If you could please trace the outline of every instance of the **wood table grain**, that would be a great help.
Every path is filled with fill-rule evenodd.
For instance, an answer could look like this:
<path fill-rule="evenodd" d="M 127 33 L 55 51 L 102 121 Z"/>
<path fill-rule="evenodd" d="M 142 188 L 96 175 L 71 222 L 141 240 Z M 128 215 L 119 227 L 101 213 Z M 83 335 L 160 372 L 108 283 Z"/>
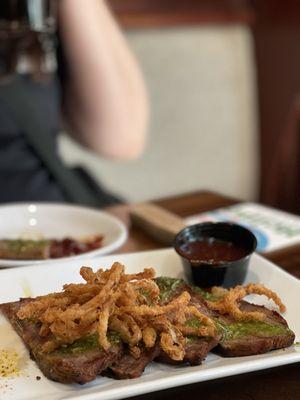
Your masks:
<path fill-rule="evenodd" d="M 300 363 L 284 366 L 256 372 L 175 388 L 134 397 L 133 399 L 153 400 L 160 399 L 181 399 L 186 400 L 190 398 L 212 400 L 300 400 Z M 239 203 L 239 200 L 227 197 L 213 192 L 202 191 L 194 193 L 152 201 L 156 204 L 183 217 L 214 209 Z M 130 205 L 120 205 L 106 210 L 122 219 L 129 228 L 129 237 L 126 243 L 119 251 L 120 253 L 138 251 L 142 251 L 162 248 L 164 247 L 135 227 L 130 227 L 129 212 Z M 268 259 L 274 262 L 293 275 L 300 278 L 300 245 L 263 255 Z M 295 298 L 295 302 L 300 300 Z"/>

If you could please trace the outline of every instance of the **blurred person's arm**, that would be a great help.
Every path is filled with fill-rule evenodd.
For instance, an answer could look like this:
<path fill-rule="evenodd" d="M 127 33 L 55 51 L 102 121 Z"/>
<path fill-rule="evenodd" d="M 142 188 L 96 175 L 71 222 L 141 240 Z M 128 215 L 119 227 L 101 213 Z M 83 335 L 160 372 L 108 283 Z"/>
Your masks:
<path fill-rule="evenodd" d="M 60 32 L 70 76 L 65 88 L 64 99 L 64 114 L 76 139 L 87 147 L 108 158 L 121 159 L 129 159 L 138 156 L 144 149 L 148 119 L 148 104 L 144 82 L 139 69 L 116 23 L 110 13 L 104 0 L 60 0 L 60 11 L 59 18 Z"/>

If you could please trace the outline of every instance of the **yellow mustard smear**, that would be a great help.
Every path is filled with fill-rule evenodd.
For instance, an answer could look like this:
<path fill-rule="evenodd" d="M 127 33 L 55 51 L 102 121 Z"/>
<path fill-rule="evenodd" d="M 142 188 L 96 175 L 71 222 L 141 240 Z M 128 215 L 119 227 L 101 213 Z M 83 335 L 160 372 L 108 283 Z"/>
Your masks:
<path fill-rule="evenodd" d="M 16 376 L 19 376 L 20 372 L 20 357 L 16 351 L 12 350 L 4 349 L 0 349 L 0 377 L 4 377 L 4 378 Z"/>
<path fill-rule="evenodd" d="M 32 297 L 32 292 L 29 282 L 25 279 L 23 279 L 20 283 L 22 288 L 24 297 Z"/>

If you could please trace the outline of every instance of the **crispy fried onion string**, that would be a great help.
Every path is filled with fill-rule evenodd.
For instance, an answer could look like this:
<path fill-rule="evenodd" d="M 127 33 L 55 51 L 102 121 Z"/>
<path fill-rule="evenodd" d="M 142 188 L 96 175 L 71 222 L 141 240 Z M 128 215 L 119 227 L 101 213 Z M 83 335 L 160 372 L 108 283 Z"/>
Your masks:
<path fill-rule="evenodd" d="M 17 314 L 19 319 L 32 321 L 38 323 L 40 336 L 44 338 L 42 351 L 50 352 L 62 346 L 67 346 L 80 339 L 97 334 L 99 345 L 106 351 L 116 344 L 111 336 L 116 333 L 118 338 L 127 345 L 130 353 L 134 358 L 139 358 L 143 349 L 149 349 L 159 344 L 162 350 L 172 359 L 178 361 L 184 359 L 187 336 L 214 337 L 218 335 L 214 321 L 192 302 L 190 294 L 185 291 L 172 299 L 169 303 L 162 305 L 159 298 L 160 294 L 159 288 L 153 279 L 155 274 L 152 268 L 146 269 L 141 273 L 126 275 L 124 271 L 124 266 L 115 262 L 109 270 L 100 269 L 94 273 L 90 267 L 82 267 L 80 273 L 86 283 L 64 285 L 63 292 L 39 297 L 23 305 Z M 222 314 L 229 314 L 238 320 L 247 320 L 251 319 L 262 320 L 266 315 L 258 311 L 252 312 L 240 310 L 240 302 L 247 294 L 254 294 L 265 295 L 276 303 L 283 312 L 285 308 L 277 295 L 262 285 L 250 284 L 244 287 L 238 286 L 229 290 L 212 288 L 212 294 L 218 294 L 219 300 L 215 301 L 207 301 L 208 307 Z"/>
<path fill-rule="evenodd" d="M 285 311 L 285 307 L 281 301 L 277 294 L 267 288 L 261 284 L 249 284 L 243 287 L 239 285 L 231 289 L 226 291 L 222 290 L 222 298 L 216 302 L 210 301 L 206 301 L 209 308 L 217 311 L 222 314 L 228 314 L 233 316 L 237 320 L 263 320 L 266 318 L 266 314 L 258 311 L 247 311 L 241 310 L 239 302 L 246 296 L 251 294 L 264 295 L 270 299 L 272 299 L 282 313 Z M 212 289 L 212 293 L 216 293 L 216 289 Z"/>
<path fill-rule="evenodd" d="M 39 334 L 45 339 L 42 351 L 50 352 L 62 346 L 69 345 L 80 339 L 93 334 L 97 335 L 99 344 L 106 352 L 114 345 L 110 335 L 115 332 L 123 343 L 127 344 L 131 355 L 135 358 L 139 357 L 143 348 L 153 348 L 158 342 L 162 349 L 174 360 L 183 360 L 185 353 L 186 336 L 191 334 L 197 336 L 215 336 L 217 332 L 213 321 L 192 305 L 190 296 L 188 292 L 184 292 L 165 305 L 161 305 L 159 299 L 160 291 L 154 279 L 155 273 L 151 267 L 137 274 L 125 274 L 123 265 L 115 262 L 109 270 L 98 269 L 95 273 L 90 267 L 82 267 L 80 273 L 86 283 L 64 285 L 63 292 L 39 297 L 24 305 L 18 312 L 18 316 L 21 320 L 28 319 L 39 324 L 40 328 Z M 191 317 L 199 321 L 196 328 L 189 328 L 185 325 Z"/>

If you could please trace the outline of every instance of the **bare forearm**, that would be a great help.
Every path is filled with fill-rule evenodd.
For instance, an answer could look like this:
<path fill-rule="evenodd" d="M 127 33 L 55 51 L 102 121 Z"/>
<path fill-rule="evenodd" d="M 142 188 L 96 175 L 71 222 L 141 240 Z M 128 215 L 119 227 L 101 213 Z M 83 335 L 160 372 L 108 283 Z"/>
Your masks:
<path fill-rule="evenodd" d="M 67 117 L 79 141 L 99 153 L 112 158 L 130 158 L 139 154 L 144 146 L 148 115 L 147 98 L 142 77 L 136 63 L 103 0 L 61 0 L 60 7 L 60 29 L 70 72 L 70 79 L 67 85 L 65 100 L 65 108 Z"/>

